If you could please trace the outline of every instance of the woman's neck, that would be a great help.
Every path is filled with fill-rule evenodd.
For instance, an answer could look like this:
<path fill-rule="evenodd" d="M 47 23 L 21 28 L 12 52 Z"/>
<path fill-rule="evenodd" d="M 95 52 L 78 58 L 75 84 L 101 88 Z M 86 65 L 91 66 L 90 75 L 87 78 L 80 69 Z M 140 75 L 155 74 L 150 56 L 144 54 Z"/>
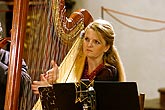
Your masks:
<path fill-rule="evenodd" d="M 89 74 L 96 69 L 99 65 L 103 63 L 103 59 L 95 59 L 87 58 L 88 66 L 88 74 Z"/>

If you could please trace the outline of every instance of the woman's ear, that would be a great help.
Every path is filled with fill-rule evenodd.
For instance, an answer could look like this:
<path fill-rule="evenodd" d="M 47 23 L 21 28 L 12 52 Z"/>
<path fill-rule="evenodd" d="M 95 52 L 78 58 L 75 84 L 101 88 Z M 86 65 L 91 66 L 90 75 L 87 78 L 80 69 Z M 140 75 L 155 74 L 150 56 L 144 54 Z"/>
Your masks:
<path fill-rule="evenodd" d="M 109 49 L 111 46 L 110 45 L 106 45 L 105 48 L 105 52 L 104 50 L 105 54 Z"/>

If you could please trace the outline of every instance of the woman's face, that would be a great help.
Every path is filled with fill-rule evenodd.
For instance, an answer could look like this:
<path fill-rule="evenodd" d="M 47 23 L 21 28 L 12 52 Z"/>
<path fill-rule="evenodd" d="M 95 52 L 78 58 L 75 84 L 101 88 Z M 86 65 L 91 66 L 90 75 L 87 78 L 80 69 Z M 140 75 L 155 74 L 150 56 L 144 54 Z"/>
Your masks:
<path fill-rule="evenodd" d="M 83 44 L 83 51 L 88 58 L 97 58 L 101 57 L 102 58 L 104 54 L 104 52 L 106 52 L 109 48 L 111 46 L 106 46 L 106 42 L 105 41 L 101 35 L 102 34 L 99 34 L 92 29 L 87 29 L 85 33 Z"/>

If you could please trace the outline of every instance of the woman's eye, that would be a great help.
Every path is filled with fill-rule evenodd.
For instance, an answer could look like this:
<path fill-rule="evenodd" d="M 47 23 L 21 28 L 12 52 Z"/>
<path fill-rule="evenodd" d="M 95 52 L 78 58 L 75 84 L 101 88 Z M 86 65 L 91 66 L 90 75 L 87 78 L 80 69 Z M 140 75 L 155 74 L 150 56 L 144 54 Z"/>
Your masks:
<path fill-rule="evenodd" d="M 97 44 L 101 44 L 99 41 L 95 40 L 94 39 L 94 43 Z"/>
<path fill-rule="evenodd" d="M 85 37 L 85 41 L 89 42 L 90 41 L 89 38 Z"/>

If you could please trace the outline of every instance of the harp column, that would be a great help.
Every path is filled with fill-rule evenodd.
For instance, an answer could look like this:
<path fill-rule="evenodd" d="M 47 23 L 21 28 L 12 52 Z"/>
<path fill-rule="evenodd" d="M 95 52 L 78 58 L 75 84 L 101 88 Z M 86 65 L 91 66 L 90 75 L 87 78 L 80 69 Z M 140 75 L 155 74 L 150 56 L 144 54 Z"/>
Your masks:
<path fill-rule="evenodd" d="M 23 51 L 23 47 L 26 27 L 27 13 L 29 2 L 29 0 L 14 0 L 13 16 L 12 25 L 11 38 L 10 55 L 10 60 L 8 73 L 6 90 L 5 105 L 5 110 L 17 110 L 18 108 L 18 102 L 20 86 L 21 74 L 22 59 Z"/>

